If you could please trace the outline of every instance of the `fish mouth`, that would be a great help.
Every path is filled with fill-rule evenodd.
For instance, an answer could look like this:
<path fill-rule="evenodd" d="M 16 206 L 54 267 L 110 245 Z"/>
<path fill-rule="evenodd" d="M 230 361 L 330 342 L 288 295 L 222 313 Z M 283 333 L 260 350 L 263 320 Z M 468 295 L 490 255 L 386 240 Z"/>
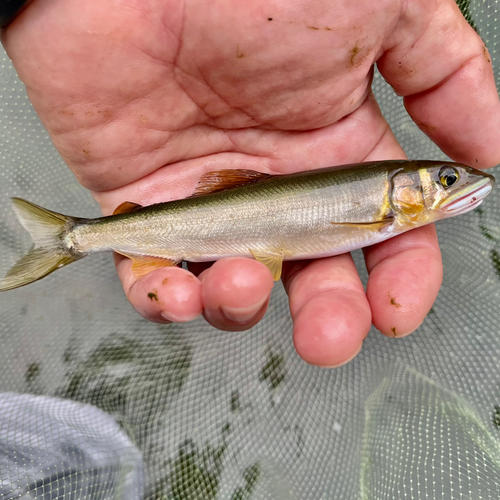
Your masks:
<path fill-rule="evenodd" d="M 444 200 L 440 207 L 446 214 L 457 215 L 465 213 L 479 206 L 487 195 L 491 192 L 494 182 L 488 177 L 487 177 L 465 187 L 454 195 Z"/>

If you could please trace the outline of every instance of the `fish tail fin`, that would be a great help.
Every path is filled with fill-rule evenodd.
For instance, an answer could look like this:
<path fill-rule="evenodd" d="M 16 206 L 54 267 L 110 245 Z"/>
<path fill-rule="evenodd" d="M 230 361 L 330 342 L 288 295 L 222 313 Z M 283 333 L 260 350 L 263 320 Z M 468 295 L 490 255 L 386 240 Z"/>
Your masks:
<path fill-rule="evenodd" d="M 77 260 L 83 256 L 71 252 L 64 244 L 62 240 L 63 235 L 71 228 L 75 219 L 67 216 L 50 211 L 20 198 L 12 198 L 13 207 L 21 224 L 30 234 L 34 243 L 31 249 L 9 270 L 7 274 L 0 282 L 0 292 L 10 290 L 31 283 L 44 277 L 57 269 Z"/>

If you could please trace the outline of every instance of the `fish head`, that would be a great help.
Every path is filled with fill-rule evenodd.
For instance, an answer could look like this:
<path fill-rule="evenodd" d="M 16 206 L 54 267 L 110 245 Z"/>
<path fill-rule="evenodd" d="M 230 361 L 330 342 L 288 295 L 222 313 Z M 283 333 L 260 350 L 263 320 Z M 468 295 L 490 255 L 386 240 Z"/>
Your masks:
<path fill-rule="evenodd" d="M 391 207 L 402 224 L 419 226 L 445 218 L 463 214 L 479 206 L 492 189 L 495 183 L 494 177 L 486 173 L 461 164 L 449 162 L 423 162 L 414 168 L 402 169 L 394 174 L 391 180 Z"/>

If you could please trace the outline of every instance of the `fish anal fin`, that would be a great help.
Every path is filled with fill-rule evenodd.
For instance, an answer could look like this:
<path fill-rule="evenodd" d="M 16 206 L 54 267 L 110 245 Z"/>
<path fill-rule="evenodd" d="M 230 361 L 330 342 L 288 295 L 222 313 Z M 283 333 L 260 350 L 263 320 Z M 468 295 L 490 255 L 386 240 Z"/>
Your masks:
<path fill-rule="evenodd" d="M 171 267 L 177 265 L 181 260 L 174 260 L 166 258 L 147 256 L 129 254 L 122 252 L 117 251 L 115 252 L 132 260 L 132 272 L 135 277 L 139 278 L 148 274 L 158 269 L 165 267 Z"/>
<path fill-rule="evenodd" d="M 121 204 L 114 210 L 113 215 L 116 215 L 130 213 L 142 208 L 143 207 L 139 204 L 127 201 Z"/>
<path fill-rule="evenodd" d="M 255 183 L 273 176 L 270 174 L 250 170 L 238 169 L 228 169 L 226 170 L 208 172 L 202 175 L 193 196 L 197 196 L 209 194 L 244 185 Z"/>
<path fill-rule="evenodd" d="M 281 278 L 283 259 L 283 253 L 276 253 L 266 252 L 249 249 L 253 257 L 258 261 L 264 264 L 270 271 L 273 277 L 273 281 L 277 281 Z"/>
<path fill-rule="evenodd" d="M 381 231 L 385 228 L 391 225 L 395 220 L 394 216 L 387 216 L 380 220 L 371 222 L 332 222 L 331 225 L 339 225 L 368 230 L 373 231 Z"/>

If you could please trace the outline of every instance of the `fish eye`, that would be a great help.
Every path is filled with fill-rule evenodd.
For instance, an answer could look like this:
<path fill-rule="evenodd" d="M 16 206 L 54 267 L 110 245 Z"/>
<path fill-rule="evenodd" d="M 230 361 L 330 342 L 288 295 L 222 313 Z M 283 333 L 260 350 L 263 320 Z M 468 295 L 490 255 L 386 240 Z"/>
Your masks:
<path fill-rule="evenodd" d="M 458 181 L 459 177 L 458 171 L 452 167 L 442 167 L 439 173 L 439 177 L 441 185 L 446 188 L 450 187 Z"/>

